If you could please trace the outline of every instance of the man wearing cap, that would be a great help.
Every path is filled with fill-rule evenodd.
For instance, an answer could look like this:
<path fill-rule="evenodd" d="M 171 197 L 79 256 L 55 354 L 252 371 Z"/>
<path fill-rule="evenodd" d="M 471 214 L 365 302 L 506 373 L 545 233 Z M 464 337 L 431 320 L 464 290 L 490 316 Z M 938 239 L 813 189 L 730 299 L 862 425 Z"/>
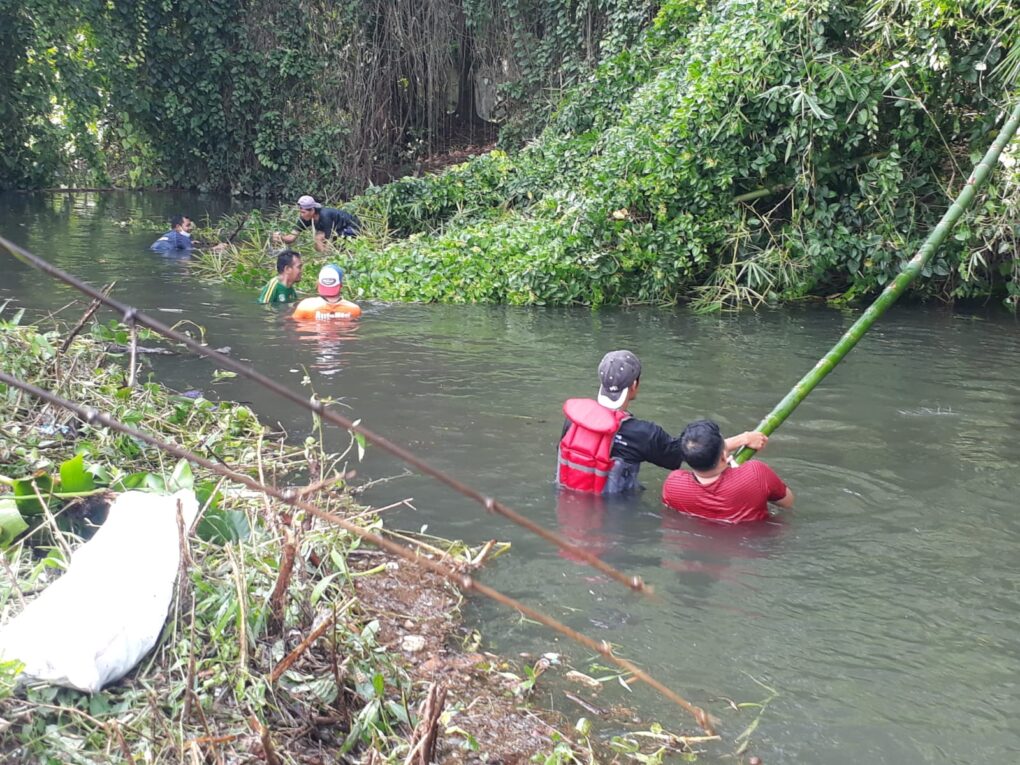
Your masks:
<path fill-rule="evenodd" d="M 627 408 L 636 397 L 640 386 L 641 364 L 636 355 L 626 349 L 608 352 L 599 363 L 600 390 L 596 399 L 568 399 L 563 407 L 566 420 L 558 451 L 557 483 L 572 490 L 601 494 L 615 494 L 639 489 L 638 474 L 642 462 L 649 462 L 670 470 L 679 469 L 684 458 L 680 439 L 672 437 L 656 423 L 632 417 Z M 733 450 L 746 445 L 759 450 L 767 441 L 767 436 L 757 432 L 746 432 L 726 440 L 726 447 Z"/>
<path fill-rule="evenodd" d="M 318 276 L 317 289 L 319 296 L 306 298 L 299 303 L 293 312 L 293 318 L 300 320 L 331 319 L 350 319 L 358 317 L 362 311 L 357 304 L 341 299 L 341 294 L 343 282 L 343 270 L 338 266 L 329 263 L 321 268 Z"/>
<path fill-rule="evenodd" d="M 356 216 L 337 208 L 325 207 L 308 194 L 298 198 L 299 217 L 291 234 L 273 233 L 273 241 L 288 244 L 293 243 L 301 233 L 309 228 L 314 228 L 314 247 L 319 252 L 325 252 L 327 243 L 340 236 L 356 236 L 360 229 L 360 222 Z"/>
<path fill-rule="evenodd" d="M 765 520 L 769 518 L 768 503 L 773 503 L 784 509 L 792 508 L 794 501 L 794 494 L 768 465 L 758 460 L 751 460 L 739 466 L 730 463 L 730 451 L 723 439 L 717 424 L 709 420 L 699 420 L 688 425 L 681 434 L 680 440 L 685 459 L 692 471 L 675 470 L 667 477 L 662 490 L 663 503 L 674 510 L 707 519 L 729 523 Z"/>
<path fill-rule="evenodd" d="M 300 254 L 293 250 L 285 249 L 277 253 L 277 276 L 272 278 L 262 289 L 257 300 L 261 304 L 292 302 L 297 300 L 297 294 L 293 285 L 300 280 L 302 268 L 302 260 Z"/>

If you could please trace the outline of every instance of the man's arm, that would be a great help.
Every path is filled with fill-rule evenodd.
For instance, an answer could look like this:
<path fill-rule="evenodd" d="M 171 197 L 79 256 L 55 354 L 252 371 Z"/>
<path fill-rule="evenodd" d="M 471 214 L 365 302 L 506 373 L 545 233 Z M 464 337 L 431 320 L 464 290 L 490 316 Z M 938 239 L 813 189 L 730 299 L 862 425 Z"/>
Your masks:
<path fill-rule="evenodd" d="M 274 243 L 291 244 L 296 240 L 302 231 L 307 230 L 309 225 L 299 218 L 296 223 L 290 234 L 283 234 L 280 232 L 273 232 L 272 237 Z"/>
<path fill-rule="evenodd" d="M 725 449 L 729 452 L 734 452 L 743 447 L 747 446 L 759 452 L 768 443 L 768 437 L 763 433 L 756 431 L 747 431 L 738 435 L 725 439 Z"/>
<path fill-rule="evenodd" d="M 794 493 L 788 486 L 786 489 L 786 494 L 780 499 L 772 501 L 774 504 L 783 509 L 789 509 L 793 507 L 795 499 Z"/>
<path fill-rule="evenodd" d="M 298 238 L 298 232 L 293 232 L 289 234 L 282 234 L 279 232 L 273 232 L 273 239 L 274 243 L 291 244 Z"/>
<path fill-rule="evenodd" d="M 783 509 L 789 509 L 793 507 L 795 497 L 793 492 L 775 472 L 771 467 L 758 460 L 743 464 L 740 469 L 745 469 L 753 466 L 760 477 L 764 479 L 767 492 L 768 501 Z"/>

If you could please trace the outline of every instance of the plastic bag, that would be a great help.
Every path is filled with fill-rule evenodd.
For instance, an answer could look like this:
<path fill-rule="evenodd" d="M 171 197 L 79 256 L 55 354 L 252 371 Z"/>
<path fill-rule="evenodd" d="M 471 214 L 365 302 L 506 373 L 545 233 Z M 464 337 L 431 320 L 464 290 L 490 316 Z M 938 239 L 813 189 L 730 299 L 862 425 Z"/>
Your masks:
<path fill-rule="evenodd" d="M 136 491 L 122 493 L 111 505 L 107 519 L 92 538 L 73 552 L 68 570 L 29 604 L 24 611 L 0 629 L 0 655 L 5 660 L 19 659 L 25 666 L 20 680 L 48 682 L 93 693 L 128 673 L 154 645 L 159 636 L 169 608 L 180 563 L 180 543 L 178 527 L 178 502 L 186 531 L 197 517 L 198 503 L 192 490 L 182 490 L 170 496 Z"/>

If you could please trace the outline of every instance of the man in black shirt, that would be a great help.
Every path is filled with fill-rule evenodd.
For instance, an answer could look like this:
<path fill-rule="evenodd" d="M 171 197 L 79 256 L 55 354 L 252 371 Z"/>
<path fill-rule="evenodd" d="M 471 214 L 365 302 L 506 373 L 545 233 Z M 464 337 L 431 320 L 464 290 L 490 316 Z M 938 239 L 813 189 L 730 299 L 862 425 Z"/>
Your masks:
<path fill-rule="evenodd" d="M 650 462 L 668 470 L 678 469 L 684 461 L 680 438 L 671 436 L 657 424 L 634 417 L 627 411 L 630 403 L 637 397 L 640 383 L 641 365 L 636 355 L 626 349 L 606 353 L 599 365 L 600 388 L 597 399 L 570 399 L 563 406 L 567 416 L 560 442 L 557 478 L 560 485 L 577 490 L 608 494 L 630 491 L 640 488 L 637 479 L 641 463 Z M 763 433 L 750 431 L 727 439 L 726 447 L 730 452 L 747 445 L 759 451 L 769 439 Z M 608 455 L 598 453 L 608 450 Z"/>
<path fill-rule="evenodd" d="M 338 237 L 345 236 L 356 236 L 360 230 L 360 222 L 356 216 L 338 208 L 325 207 L 319 203 L 310 195 L 304 195 L 298 199 L 299 217 L 291 234 L 274 233 L 273 238 L 276 243 L 291 244 L 296 240 L 300 233 L 310 228 L 314 228 L 314 246 L 318 252 L 326 252 L 327 243 Z"/>

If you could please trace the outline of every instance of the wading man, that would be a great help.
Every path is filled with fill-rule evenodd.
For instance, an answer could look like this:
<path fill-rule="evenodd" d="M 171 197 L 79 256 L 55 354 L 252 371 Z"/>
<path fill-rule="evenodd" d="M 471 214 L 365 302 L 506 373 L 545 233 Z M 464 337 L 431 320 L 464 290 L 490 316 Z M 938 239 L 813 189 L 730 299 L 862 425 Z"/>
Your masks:
<path fill-rule="evenodd" d="M 320 269 L 317 282 L 318 297 L 309 297 L 302 300 L 295 308 L 293 318 L 299 320 L 336 319 L 352 319 L 360 316 L 361 310 L 357 304 L 341 299 L 344 271 L 339 266 L 328 264 Z"/>
<path fill-rule="evenodd" d="M 175 215 L 170 219 L 171 230 L 164 234 L 150 246 L 151 251 L 164 252 L 176 250 L 191 250 L 193 245 L 190 232 L 193 224 L 190 218 L 182 215 Z"/>
<path fill-rule="evenodd" d="M 641 365 L 636 355 L 626 349 L 608 352 L 600 362 L 598 369 L 600 388 L 596 399 L 569 398 L 562 407 L 566 418 L 558 450 L 557 483 L 565 488 L 598 494 L 613 494 L 639 490 L 638 473 L 642 462 L 649 462 L 669 470 L 679 469 L 684 459 L 680 439 L 672 437 L 661 427 L 653 422 L 636 418 L 628 410 L 631 402 L 636 398 L 640 387 Z M 736 449 L 745 445 L 759 450 L 768 440 L 763 433 L 745 432 L 726 440 L 727 448 Z"/>
<path fill-rule="evenodd" d="M 300 280 L 302 268 L 302 260 L 300 254 L 290 249 L 284 249 L 277 254 L 277 276 L 273 277 L 263 288 L 258 297 L 258 302 L 263 304 L 292 302 L 298 299 L 294 285 Z"/>
<path fill-rule="evenodd" d="M 667 477 L 663 487 L 663 502 L 674 510 L 707 519 L 729 523 L 764 520 L 769 518 L 768 503 L 775 503 L 778 507 L 786 509 L 793 507 L 794 494 L 768 465 L 755 459 L 738 466 L 732 465 L 729 458 L 731 449 L 728 442 L 724 442 L 717 424 L 708 420 L 700 420 L 687 425 L 679 439 L 684 457 L 692 471 L 676 470 Z"/>

